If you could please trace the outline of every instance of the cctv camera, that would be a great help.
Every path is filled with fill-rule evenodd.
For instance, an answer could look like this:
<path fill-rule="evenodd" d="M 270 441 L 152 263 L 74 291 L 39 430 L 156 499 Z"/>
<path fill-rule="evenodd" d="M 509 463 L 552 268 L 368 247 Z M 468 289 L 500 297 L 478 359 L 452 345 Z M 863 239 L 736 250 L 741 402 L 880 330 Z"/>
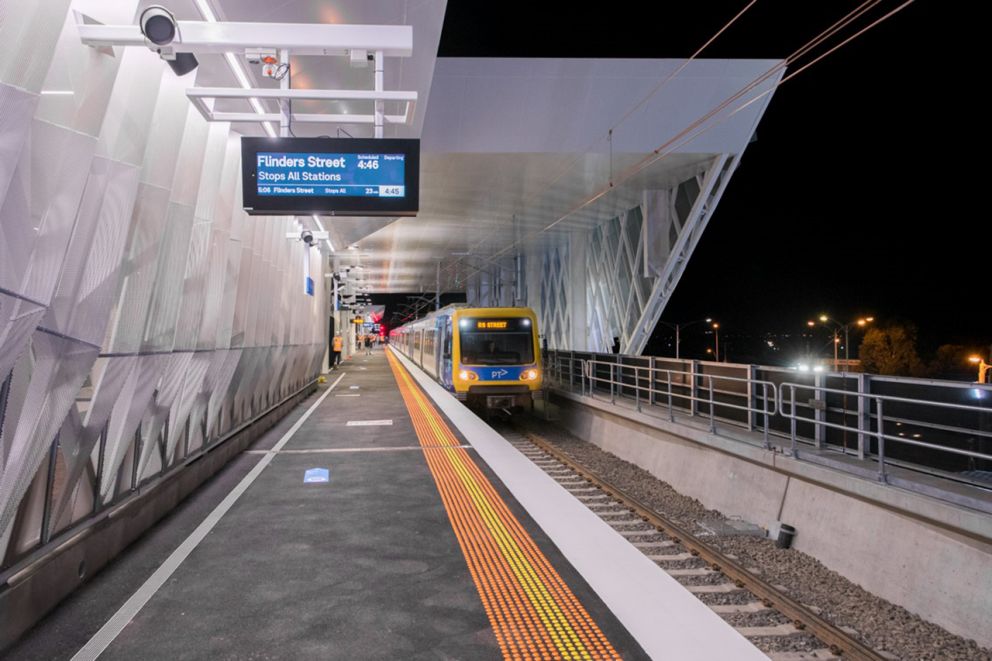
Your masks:
<path fill-rule="evenodd" d="M 183 76 L 192 71 L 198 66 L 198 62 L 192 53 L 177 53 L 171 45 L 177 37 L 181 37 L 175 16 L 167 9 L 159 5 L 152 5 L 145 9 L 139 17 L 139 26 L 149 48 L 159 54 L 161 58 L 167 62 L 177 76 Z"/>
<path fill-rule="evenodd" d="M 140 16 L 139 21 L 140 29 L 147 40 L 158 46 L 165 46 L 171 44 L 177 35 L 177 28 L 175 16 L 167 9 L 158 5 L 154 5 L 145 9 Z"/>
<path fill-rule="evenodd" d="M 314 240 L 313 233 L 308 230 L 302 230 L 300 237 L 303 242 L 309 246 L 313 244 Z"/>

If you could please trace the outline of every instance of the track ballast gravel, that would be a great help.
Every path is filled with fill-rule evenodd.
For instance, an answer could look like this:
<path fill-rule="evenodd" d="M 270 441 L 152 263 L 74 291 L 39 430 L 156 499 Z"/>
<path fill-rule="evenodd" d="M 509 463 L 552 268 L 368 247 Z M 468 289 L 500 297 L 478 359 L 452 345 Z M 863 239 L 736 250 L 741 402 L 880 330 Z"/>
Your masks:
<path fill-rule="evenodd" d="M 698 500 L 680 494 L 645 470 L 576 437 L 550 423 L 529 417 L 524 424 L 592 472 L 699 536 L 722 552 L 732 554 L 744 566 L 755 569 L 767 581 L 783 587 L 791 597 L 813 608 L 825 619 L 838 626 L 854 629 L 865 642 L 878 651 L 899 659 L 955 661 L 992 661 L 992 650 L 980 648 L 974 641 L 956 635 L 870 593 L 826 567 L 814 558 L 794 549 L 778 549 L 771 539 L 742 535 L 713 536 L 697 522 L 727 520 L 720 512 L 706 509 Z M 742 604 L 754 598 L 743 592 L 698 594 L 706 604 Z M 793 649 L 815 649 L 816 645 L 806 640 L 808 636 L 788 636 L 795 644 Z M 767 649 L 774 641 L 753 640 L 760 647 Z M 767 617 L 767 624 L 780 623 L 775 614 Z M 679 563 L 665 563 L 664 568 L 671 569 L 679 567 Z M 748 617 L 748 622 L 763 622 L 760 617 Z"/>

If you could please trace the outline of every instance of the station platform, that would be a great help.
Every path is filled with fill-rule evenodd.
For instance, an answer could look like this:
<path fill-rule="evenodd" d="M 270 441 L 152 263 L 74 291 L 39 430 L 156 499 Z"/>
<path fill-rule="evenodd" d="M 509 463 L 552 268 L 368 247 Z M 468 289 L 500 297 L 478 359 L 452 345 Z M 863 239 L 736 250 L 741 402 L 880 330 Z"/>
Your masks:
<path fill-rule="evenodd" d="M 518 659 L 765 658 L 757 649 L 479 419 L 397 353 L 379 351 L 371 357 L 358 356 L 330 374 L 327 385 L 235 462 L 217 480 L 225 493 L 206 487 L 161 527 L 177 526 L 166 558 L 161 544 L 138 544 L 114 564 L 133 567 L 122 575 L 112 564 L 11 650 L 18 658 L 129 659 L 272 659 L 295 658 L 362 659 Z M 72 625 L 89 621 L 84 641 Z M 93 614 L 105 613 L 97 628 Z"/>

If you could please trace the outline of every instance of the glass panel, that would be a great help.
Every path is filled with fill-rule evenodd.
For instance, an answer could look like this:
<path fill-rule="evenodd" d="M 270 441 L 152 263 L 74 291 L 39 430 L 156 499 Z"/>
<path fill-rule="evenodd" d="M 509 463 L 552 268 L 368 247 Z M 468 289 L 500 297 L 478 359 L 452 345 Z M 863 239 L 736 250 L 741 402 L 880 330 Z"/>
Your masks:
<path fill-rule="evenodd" d="M 488 320 L 467 319 L 460 322 L 461 363 L 467 365 L 503 365 L 526 364 L 534 362 L 533 341 L 533 331 L 530 325 L 530 319 Z"/>

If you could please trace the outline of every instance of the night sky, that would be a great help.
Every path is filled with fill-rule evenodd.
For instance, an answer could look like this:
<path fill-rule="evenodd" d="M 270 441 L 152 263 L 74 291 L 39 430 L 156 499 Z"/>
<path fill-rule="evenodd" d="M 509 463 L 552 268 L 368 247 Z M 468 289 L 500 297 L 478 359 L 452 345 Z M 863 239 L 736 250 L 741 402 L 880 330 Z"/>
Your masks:
<path fill-rule="evenodd" d="M 986 284 L 989 264 L 983 220 L 987 215 L 979 169 L 964 164 L 979 147 L 980 126 L 975 87 L 960 82 L 981 59 L 970 58 L 968 40 L 979 24 L 952 4 L 921 0 L 779 88 L 684 275 L 662 319 L 681 322 L 707 316 L 719 319 L 726 334 L 802 333 L 806 320 L 823 311 L 843 321 L 871 313 L 880 321 L 900 319 L 917 324 L 923 351 L 944 343 L 988 344 L 992 339 Z M 593 12 L 572 3 L 518 2 L 485 3 L 449 0 L 439 56 L 686 58 L 747 3 L 743 2 L 651 3 L 651 16 L 633 10 L 633 3 L 607 5 Z M 853 2 L 805 3 L 760 1 L 701 56 L 716 58 L 755 57 L 783 58 L 857 5 Z M 876 18 L 900 4 L 888 0 L 870 15 Z"/>

